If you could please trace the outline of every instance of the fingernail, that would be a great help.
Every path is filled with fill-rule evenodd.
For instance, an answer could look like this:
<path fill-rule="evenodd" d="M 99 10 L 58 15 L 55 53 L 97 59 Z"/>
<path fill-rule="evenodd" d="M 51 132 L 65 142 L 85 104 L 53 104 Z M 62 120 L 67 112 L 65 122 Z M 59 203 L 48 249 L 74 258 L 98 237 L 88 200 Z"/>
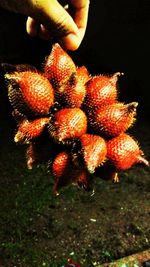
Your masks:
<path fill-rule="evenodd" d="M 69 34 L 68 35 L 61 38 L 60 41 L 63 46 L 64 47 L 68 50 L 76 50 L 79 46 L 81 42 L 79 37 L 76 35 L 71 33 Z"/>

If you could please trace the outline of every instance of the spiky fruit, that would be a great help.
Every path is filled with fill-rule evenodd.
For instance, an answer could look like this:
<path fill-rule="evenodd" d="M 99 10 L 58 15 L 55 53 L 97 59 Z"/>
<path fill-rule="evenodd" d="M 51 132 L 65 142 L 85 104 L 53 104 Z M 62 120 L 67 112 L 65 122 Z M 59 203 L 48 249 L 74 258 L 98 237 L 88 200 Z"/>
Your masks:
<path fill-rule="evenodd" d="M 59 190 L 60 188 L 70 184 L 72 184 L 84 187 L 87 190 L 89 187 L 89 174 L 86 169 L 82 168 L 77 168 L 72 164 L 72 160 L 70 155 L 68 152 L 64 151 L 63 151 L 59 153 L 58 153 L 54 159 L 52 165 L 51 170 L 52 168 L 52 173 L 54 177 L 55 181 L 54 180 L 53 192 L 57 195 L 59 194 Z"/>
<path fill-rule="evenodd" d="M 80 66 L 82 67 L 77 67 L 76 71 L 77 73 L 77 75 L 80 81 L 85 85 L 87 82 L 91 77 L 86 67 L 84 66 Z"/>
<path fill-rule="evenodd" d="M 86 91 L 85 87 L 83 83 L 78 77 L 75 72 L 70 77 L 70 79 L 63 85 L 59 88 L 59 98 L 64 100 L 65 106 L 68 107 L 75 107 L 80 108 L 83 102 L 86 92 Z"/>
<path fill-rule="evenodd" d="M 49 124 L 49 129 L 50 135 L 52 135 L 56 141 L 61 142 L 65 141 L 67 139 L 77 138 L 79 137 L 86 132 L 87 128 L 87 118 L 85 114 L 81 109 L 77 108 L 65 108 L 58 111 L 56 112 L 54 116 L 54 122 Z"/>
<path fill-rule="evenodd" d="M 106 157 L 107 149 L 105 140 L 101 137 L 97 135 L 88 134 L 84 134 L 80 137 L 81 145 L 81 151 L 83 155 L 84 161 L 88 171 L 91 173 L 94 173 L 95 169 L 103 163 Z"/>
<path fill-rule="evenodd" d="M 107 157 L 112 164 L 114 165 L 117 170 L 126 170 L 132 167 L 133 165 L 138 164 L 143 164 L 147 166 L 149 165 L 148 161 L 143 157 L 143 152 L 144 151 L 140 150 L 138 143 L 129 135 L 125 133 L 123 133 L 118 136 L 113 138 L 107 142 Z"/>
<path fill-rule="evenodd" d="M 65 151 L 63 151 L 59 153 L 55 158 L 52 165 L 52 173 L 55 178 L 59 178 L 63 176 L 65 174 L 66 170 L 69 166 L 70 162 L 70 155 Z"/>
<path fill-rule="evenodd" d="M 44 64 L 44 72 L 46 76 L 50 81 L 52 84 L 54 88 L 59 88 L 60 84 L 61 85 L 68 80 L 72 73 L 76 72 L 76 67 L 73 61 L 69 55 L 62 49 L 58 43 L 55 43 L 52 48 L 52 50 L 50 54 L 47 58 Z"/>
<path fill-rule="evenodd" d="M 136 108 L 138 104 L 137 102 L 133 102 L 128 104 L 118 103 L 113 104 L 104 106 L 95 111 L 94 116 L 90 118 L 90 122 L 93 128 L 94 129 L 95 129 L 98 134 L 101 134 L 108 137 L 113 137 L 118 135 L 123 132 L 124 132 L 134 123 L 135 119 L 136 112 Z"/>
<path fill-rule="evenodd" d="M 97 109 L 101 107 L 102 106 L 114 103 L 117 99 L 117 88 L 116 84 L 120 73 L 115 73 L 112 77 L 101 75 L 93 76 L 86 84 L 86 92 L 85 105 L 87 109 Z"/>
<path fill-rule="evenodd" d="M 50 109 L 54 103 L 54 92 L 52 86 L 46 77 L 40 73 L 36 72 L 28 71 L 24 71 L 22 72 L 15 72 L 10 74 L 6 74 L 5 77 L 7 79 L 8 83 L 8 93 L 9 99 L 13 107 L 20 111 L 21 112 L 25 110 L 25 106 L 33 112 L 34 114 L 39 115 L 46 115 L 48 114 Z"/>
<path fill-rule="evenodd" d="M 31 140 L 36 138 L 40 136 L 43 131 L 45 127 L 49 122 L 50 119 L 48 118 L 39 118 L 32 121 L 29 121 L 26 119 L 22 122 L 19 124 L 18 130 L 15 136 L 14 141 L 16 142 L 20 142 L 27 143 Z"/>
<path fill-rule="evenodd" d="M 69 182 L 68 180 L 68 176 L 70 180 L 70 178 L 69 174 L 70 170 L 71 160 L 69 153 L 65 152 L 67 151 L 63 151 L 59 153 L 58 153 L 56 157 L 54 159 L 52 165 L 52 173 L 54 177 L 55 180 L 53 188 L 53 192 L 56 194 L 58 194 L 58 190 L 59 186 L 65 182 L 66 184 L 66 181 Z"/>
<path fill-rule="evenodd" d="M 118 72 L 112 75 L 103 75 L 91 76 L 85 66 L 78 67 L 67 53 L 57 43 L 52 46 L 52 50 L 50 54 L 44 62 L 42 72 L 40 72 L 33 66 L 25 64 L 13 65 L 2 63 L 1 65 L 2 71 L 8 83 L 8 96 L 13 109 L 12 113 L 18 124 L 17 132 L 14 138 L 15 142 L 25 143 L 27 148 L 26 152 L 27 168 L 32 169 L 33 165 L 45 162 L 51 170 L 55 180 L 53 190 L 55 194 L 58 194 L 58 189 L 71 183 L 89 189 L 89 183 L 92 179 L 91 173 L 99 174 L 102 179 L 112 179 L 115 183 L 119 181 L 118 172 L 129 168 L 138 163 L 149 165 L 137 143 L 132 137 L 125 133 L 128 128 L 133 125 L 135 119 L 137 102 L 127 104 L 119 103 L 118 98 L 118 77 L 123 74 Z"/>

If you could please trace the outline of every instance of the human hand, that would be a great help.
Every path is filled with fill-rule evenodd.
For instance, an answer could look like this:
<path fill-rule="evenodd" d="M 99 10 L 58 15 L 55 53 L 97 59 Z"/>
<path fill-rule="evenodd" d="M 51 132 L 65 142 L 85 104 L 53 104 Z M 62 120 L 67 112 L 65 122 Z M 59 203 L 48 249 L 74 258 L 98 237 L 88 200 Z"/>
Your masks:
<path fill-rule="evenodd" d="M 69 0 L 65 1 L 49 0 L 34 0 L 32 5 L 33 9 L 31 10 L 30 15 L 27 20 L 26 29 L 28 33 L 32 36 L 37 36 L 37 34 L 40 38 L 47 39 L 51 39 L 52 37 L 56 37 L 59 43 L 66 49 L 72 50 L 76 50 L 79 46 L 85 34 L 86 29 L 87 25 L 89 6 L 89 0 Z"/>

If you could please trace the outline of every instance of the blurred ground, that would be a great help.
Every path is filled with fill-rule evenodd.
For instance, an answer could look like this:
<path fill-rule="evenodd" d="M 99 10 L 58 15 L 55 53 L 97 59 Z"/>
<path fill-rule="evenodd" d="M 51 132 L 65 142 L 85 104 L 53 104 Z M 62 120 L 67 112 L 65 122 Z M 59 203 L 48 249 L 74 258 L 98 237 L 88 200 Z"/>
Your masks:
<path fill-rule="evenodd" d="M 120 183 L 115 184 L 110 181 L 105 181 L 97 177 L 93 177 L 92 188 L 89 192 L 70 186 L 61 190 L 60 195 L 56 197 L 52 195 L 53 178 L 47 172 L 46 166 L 42 165 L 32 170 L 27 170 L 25 161 L 24 146 L 14 145 L 13 138 L 13 124 L 10 119 L 9 125 L 5 122 L 1 123 L 1 136 L 0 167 L 1 173 L 0 177 L 1 199 L 0 224 L 0 236 L 1 252 L 0 260 L 1 266 L 7 267 L 18 266 L 24 267 L 37 266 L 61 266 L 67 262 L 67 258 L 71 256 L 74 260 L 78 260 L 83 267 L 90 267 L 107 262 L 111 262 L 115 260 L 144 250 L 150 248 L 150 169 L 146 167 L 138 166 L 120 174 L 121 179 Z M 149 122 L 144 120 L 138 120 L 136 124 L 132 129 L 132 133 L 138 140 L 148 160 L 150 159 Z"/>

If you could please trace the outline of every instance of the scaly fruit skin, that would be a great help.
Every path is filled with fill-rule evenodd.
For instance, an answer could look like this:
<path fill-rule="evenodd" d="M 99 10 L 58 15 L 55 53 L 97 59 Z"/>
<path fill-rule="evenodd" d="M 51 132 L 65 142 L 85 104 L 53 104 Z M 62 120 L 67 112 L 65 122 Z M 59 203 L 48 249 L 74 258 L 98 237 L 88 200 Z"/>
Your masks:
<path fill-rule="evenodd" d="M 76 71 L 77 73 L 78 78 L 82 83 L 83 84 L 85 85 L 88 81 L 88 79 L 89 81 L 91 77 L 86 67 L 84 66 L 80 66 L 82 67 L 77 67 Z"/>
<path fill-rule="evenodd" d="M 58 111 L 56 112 L 54 116 L 54 122 L 49 124 L 49 129 L 50 135 L 52 135 L 55 140 L 59 142 L 65 141 L 67 139 L 77 138 L 79 137 L 87 131 L 87 118 L 85 114 L 81 109 L 77 108 L 65 108 Z"/>
<path fill-rule="evenodd" d="M 76 72 L 76 67 L 73 61 L 69 55 L 62 49 L 58 43 L 55 43 L 52 48 L 52 50 L 50 54 L 47 58 L 44 64 L 44 72 L 46 76 L 50 81 L 52 84 L 54 88 L 59 88 L 60 84 L 61 85 L 68 80 L 72 73 Z"/>
<path fill-rule="evenodd" d="M 70 79 L 63 85 L 59 88 L 59 98 L 58 101 L 60 101 L 59 99 L 63 99 L 64 103 L 65 103 L 65 107 L 75 107 L 80 108 L 83 102 L 86 92 L 85 86 L 75 73 L 73 73 L 70 77 Z"/>
<path fill-rule="evenodd" d="M 44 162 L 50 167 L 55 180 L 53 190 L 54 194 L 58 194 L 58 189 L 71 183 L 89 189 L 89 183 L 92 179 L 91 174 L 94 173 L 104 179 L 110 179 L 116 182 L 120 181 L 118 175 L 119 171 L 126 170 L 139 163 L 149 165 L 148 161 L 143 157 L 143 153 L 134 139 L 125 133 L 135 120 L 137 102 L 127 104 L 119 103 L 118 98 L 118 77 L 123 74 L 118 72 L 110 76 L 104 75 L 91 76 L 85 66 L 78 67 L 67 53 L 57 43 L 53 45 L 51 53 L 44 62 L 42 72 L 38 71 L 35 67 L 27 64 L 12 65 L 5 63 L 1 64 L 2 70 L 8 83 L 8 96 L 13 109 L 12 115 L 18 123 L 17 132 L 14 138 L 15 142 L 26 144 L 26 159 L 28 169 L 32 169 L 34 165 Z M 73 265 L 71 259 L 67 261 Z"/>
<path fill-rule="evenodd" d="M 90 173 L 94 173 L 96 168 L 99 166 L 104 162 L 106 158 L 107 148 L 105 140 L 101 137 L 97 135 L 88 134 L 84 134 L 80 137 L 81 145 L 81 149 L 83 156 L 85 164 L 87 168 Z"/>
<path fill-rule="evenodd" d="M 138 104 L 137 102 L 133 102 L 129 104 L 117 103 L 113 104 L 102 107 L 95 111 L 94 116 L 90 118 L 90 123 L 94 130 L 95 129 L 98 134 L 101 134 L 107 137 L 113 137 L 118 135 L 124 132 L 130 127 L 132 126 L 135 120 L 136 110 L 136 108 Z"/>
<path fill-rule="evenodd" d="M 86 84 L 86 92 L 85 105 L 87 109 L 97 109 L 101 107 L 102 106 L 111 104 L 117 101 L 117 89 L 116 85 L 117 79 L 117 74 L 113 74 L 115 75 L 111 77 L 101 75 L 93 76 Z"/>
<path fill-rule="evenodd" d="M 58 153 L 56 157 L 54 158 L 51 169 L 52 169 L 52 173 L 55 179 L 53 189 L 53 193 L 57 195 L 59 194 L 59 190 L 60 188 L 70 184 L 75 184 L 81 187 L 82 186 L 86 189 L 90 188 L 89 187 L 89 174 L 86 169 L 82 168 L 76 168 L 72 163 L 72 159 L 69 153 L 65 151 L 61 151 L 63 152 Z"/>
<path fill-rule="evenodd" d="M 142 157 L 143 153 L 140 149 L 137 142 L 129 135 L 125 133 L 123 133 L 118 136 L 114 138 L 113 138 L 107 142 L 107 157 L 109 160 L 117 170 L 126 170 L 130 168 L 134 165 L 140 163 L 138 164 L 143 164 L 147 166 L 149 165 L 148 161 Z"/>
<path fill-rule="evenodd" d="M 55 181 L 54 180 L 53 192 L 56 194 L 58 194 L 58 191 L 59 187 L 64 185 L 70 182 L 71 176 L 70 178 L 71 162 L 71 158 L 68 152 L 64 151 L 63 151 L 59 153 L 58 153 L 54 159 L 52 165 L 52 173 L 54 177 Z"/>
<path fill-rule="evenodd" d="M 70 155 L 65 151 L 63 151 L 59 153 L 55 158 L 52 165 L 52 173 L 55 178 L 59 178 L 65 175 L 66 171 L 67 170 L 69 166 L 71 161 L 70 160 Z"/>
<path fill-rule="evenodd" d="M 14 141 L 17 142 L 27 143 L 31 140 L 36 138 L 40 136 L 43 131 L 45 127 L 49 122 L 50 119 L 48 118 L 39 118 L 32 121 L 29 121 L 26 119 L 22 122 L 19 124 L 18 130 L 15 136 Z"/>
<path fill-rule="evenodd" d="M 6 74 L 5 77 L 9 80 L 10 84 L 15 83 L 18 87 L 15 91 L 13 87 L 11 88 L 10 86 L 9 97 L 10 101 L 14 107 L 15 109 L 16 107 L 19 112 L 22 106 L 25 105 L 35 114 L 38 115 L 46 115 L 48 114 L 50 109 L 54 103 L 54 91 L 51 84 L 50 83 L 46 77 L 45 78 L 43 74 L 36 72 L 28 71 L 25 71 L 21 72 L 15 72 L 11 74 Z"/>

